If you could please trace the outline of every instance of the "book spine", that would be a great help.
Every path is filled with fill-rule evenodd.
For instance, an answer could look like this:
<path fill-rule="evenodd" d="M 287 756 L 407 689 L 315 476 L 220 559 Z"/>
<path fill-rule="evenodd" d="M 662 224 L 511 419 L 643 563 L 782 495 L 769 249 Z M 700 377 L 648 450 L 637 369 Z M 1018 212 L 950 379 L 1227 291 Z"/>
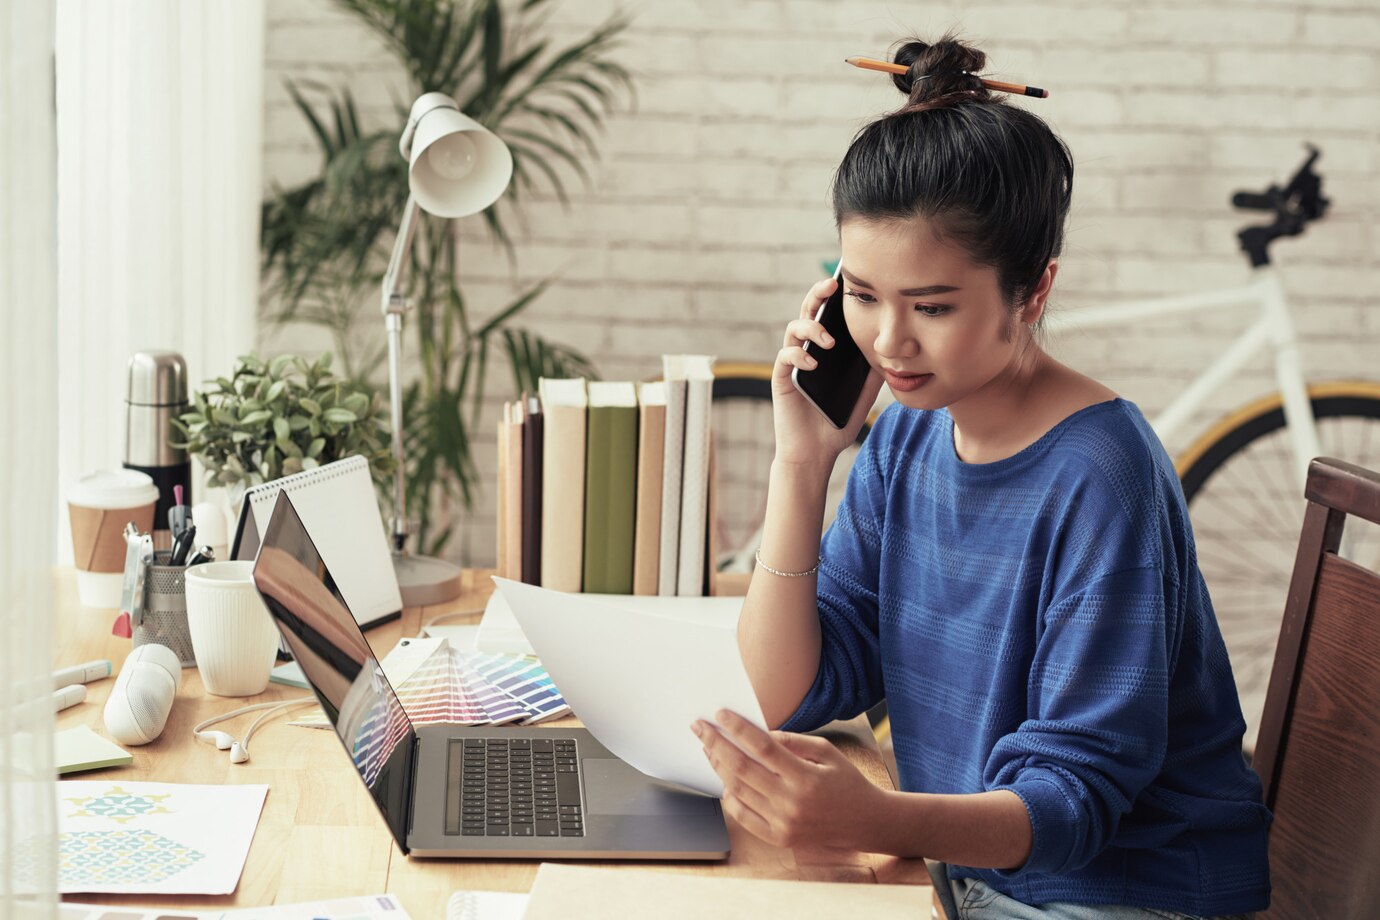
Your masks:
<path fill-rule="evenodd" d="M 678 570 L 676 594 L 682 596 L 699 596 L 703 595 L 709 456 L 709 447 L 712 380 L 696 379 L 688 381 L 686 397 L 684 458 L 683 463 Z"/>
<path fill-rule="evenodd" d="M 529 411 L 524 418 L 522 436 L 522 546 L 521 581 L 539 586 L 541 571 L 542 472 L 543 456 L 543 414 Z"/>
<path fill-rule="evenodd" d="M 662 493 L 664 476 L 664 446 L 667 408 L 663 405 L 640 406 L 639 414 L 636 507 L 636 518 L 634 532 L 634 570 L 633 593 L 639 595 L 656 595 L 659 591 Z"/>
<path fill-rule="evenodd" d="M 632 594 L 632 586 L 636 485 L 637 409 L 631 405 L 590 407 L 587 456 L 584 590 L 589 593 Z"/>
<path fill-rule="evenodd" d="M 506 577 L 515 580 L 522 580 L 522 471 L 523 467 L 522 450 L 522 437 L 523 429 L 517 404 L 509 404 L 508 418 L 505 426 L 507 443 L 505 516 L 506 520 Z"/>
<path fill-rule="evenodd" d="M 508 549 L 507 495 L 508 483 L 508 444 L 507 433 L 509 406 L 505 403 L 503 407 L 503 413 L 498 421 L 496 436 L 497 460 L 496 517 L 496 572 L 500 577 L 509 578 Z"/>
<path fill-rule="evenodd" d="M 555 590 L 579 593 L 582 589 L 585 494 L 586 432 L 586 410 L 579 406 L 546 407 L 543 443 L 541 554 L 541 586 Z"/>
<path fill-rule="evenodd" d="M 664 596 L 675 596 L 677 587 L 685 423 L 686 380 L 668 378 L 666 382 L 667 400 L 664 448 L 664 467 L 659 561 L 658 594 Z"/>

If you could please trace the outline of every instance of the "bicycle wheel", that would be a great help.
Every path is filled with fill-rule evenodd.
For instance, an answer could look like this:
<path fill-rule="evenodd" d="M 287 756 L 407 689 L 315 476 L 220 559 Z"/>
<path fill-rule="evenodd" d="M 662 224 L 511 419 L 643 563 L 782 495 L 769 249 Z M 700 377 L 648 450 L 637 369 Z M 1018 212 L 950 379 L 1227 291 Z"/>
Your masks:
<path fill-rule="evenodd" d="M 1226 417 L 1187 451 L 1177 464 L 1194 530 L 1198 558 L 1228 650 L 1247 726 L 1244 745 L 1252 751 L 1263 707 L 1305 508 L 1279 394 L 1273 394 Z M 1310 386 L 1309 393 L 1323 454 L 1373 469 L 1380 468 L 1380 383 L 1340 382 Z M 1380 561 L 1380 528 L 1359 519 L 1349 522 L 1342 553 L 1358 563 L 1374 569 Z"/>
<path fill-rule="evenodd" d="M 715 447 L 717 519 L 715 523 L 718 550 L 716 564 L 720 572 L 750 572 L 754 564 L 753 555 L 760 544 L 770 466 L 775 451 L 771 388 L 772 364 L 727 363 L 716 366 L 711 411 Z M 826 528 L 839 502 L 851 465 L 877 411 L 873 411 L 854 444 L 840 455 L 831 477 L 826 502 Z"/>

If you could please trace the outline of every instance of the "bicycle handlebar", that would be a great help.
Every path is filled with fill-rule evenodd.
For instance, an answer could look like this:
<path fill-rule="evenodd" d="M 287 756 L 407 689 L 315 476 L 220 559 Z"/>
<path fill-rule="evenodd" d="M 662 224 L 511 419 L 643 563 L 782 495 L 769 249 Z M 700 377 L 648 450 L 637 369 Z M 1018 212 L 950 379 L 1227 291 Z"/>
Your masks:
<path fill-rule="evenodd" d="M 1272 193 L 1275 187 L 1271 187 L 1271 191 L 1263 194 L 1240 191 L 1234 193 L 1231 200 L 1234 207 L 1245 210 L 1260 210 L 1267 211 L 1275 209 L 1276 196 Z"/>
<path fill-rule="evenodd" d="M 1295 236 L 1301 234 L 1309 221 L 1322 218 L 1330 201 L 1321 195 L 1321 176 L 1312 170 L 1322 151 L 1308 143 L 1309 155 L 1284 188 L 1271 184 L 1264 193 L 1244 191 L 1235 192 L 1231 199 L 1233 206 L 1245 210 L 1272 211 L 1275 219 L 1271 224 L 1244 227 L 1237 235 L 1242 249 L 1248 256 L 1254 268 L 1270 264 L 1268 246 L 1274 240 L 1284 236 Z"/>

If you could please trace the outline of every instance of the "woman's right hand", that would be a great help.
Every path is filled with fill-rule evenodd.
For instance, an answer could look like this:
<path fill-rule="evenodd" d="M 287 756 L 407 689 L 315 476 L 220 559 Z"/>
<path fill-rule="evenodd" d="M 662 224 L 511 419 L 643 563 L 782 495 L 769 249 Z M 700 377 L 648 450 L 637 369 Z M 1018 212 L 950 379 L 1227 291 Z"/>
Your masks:
<path fill-rule="evenodd" d="M 805 465 L 826 465 L 831 468 L 838 455 L 855 440 L 880 390 L 883 380 L 875 370 L 870 371 L 857 404 L 845 429 L 836 429 L 823 414 L 795 388 L 791 376 L 794 369 L 811 370 L 816 366 L 815 359 L 804 351 L 804 342 L 812 342 L 811 350 L 833 348 L 835 341 L 814 317 L 841 281 L 829 277 L 817 283 L 810 290 L 802 303 L 799 317 L 786 326 L 783 346 L 777 354 L 772 377 L 773 410 L 776 446 L 775 458 L 777 462 Z"/>

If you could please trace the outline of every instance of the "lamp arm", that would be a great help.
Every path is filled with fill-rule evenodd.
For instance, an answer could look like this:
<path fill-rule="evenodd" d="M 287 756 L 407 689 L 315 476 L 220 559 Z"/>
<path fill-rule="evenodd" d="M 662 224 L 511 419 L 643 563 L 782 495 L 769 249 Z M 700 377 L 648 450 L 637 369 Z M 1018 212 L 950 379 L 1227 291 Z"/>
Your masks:
<path fill-rule="evenodd" d="M 413 196 L 409 195 L 405 205 L 402 219 L 383 280 L 382 291 L 382 309 L 385 316 L 394 312 L 393 301 L 402 297 L 402 286 L 406 281 L 409 264 L 409 257 L 417 224 L 419 208 Z"/>
<path fill-rule="evenodd" d="M 409 194 L 382 285 L 382 309 L 385 319 L 387 333 L 392 439 L 392 451 L 395 461 L 394 508 L 392 523 L 392 535 L 395 553 L 405 552 L 409 532 L 406 504 L 402 408 L 401 362 L 403 318 L 408 309 L 408 303 L 401 290 L 407 276 L 410 252 L 418 219 L 418 205 Z"/>

